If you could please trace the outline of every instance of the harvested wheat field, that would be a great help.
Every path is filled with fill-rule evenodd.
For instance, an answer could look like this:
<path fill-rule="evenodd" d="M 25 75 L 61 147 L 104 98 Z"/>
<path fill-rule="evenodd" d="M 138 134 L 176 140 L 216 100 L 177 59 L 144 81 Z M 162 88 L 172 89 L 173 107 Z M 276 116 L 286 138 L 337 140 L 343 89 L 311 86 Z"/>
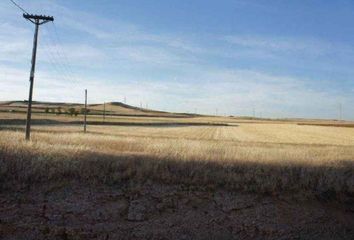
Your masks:
<path fill-rule="evenodd" d="M 0 235 L 7 237 L 12 236 L 18 239 L 215 239 L 352 239 L 354 235 L 354 128 L 299 125 L 291 122 L 240 123 L 223 126 L 108 126 L 89 125 L 87 134 L 82 133 L 82 125 L 37 125 L 33 126 L 32 141 L 28 142 L 23 139 L 23 127 L 18 125 L 2 125 L 0 133 L 0 178 L 1 182 Z"/>

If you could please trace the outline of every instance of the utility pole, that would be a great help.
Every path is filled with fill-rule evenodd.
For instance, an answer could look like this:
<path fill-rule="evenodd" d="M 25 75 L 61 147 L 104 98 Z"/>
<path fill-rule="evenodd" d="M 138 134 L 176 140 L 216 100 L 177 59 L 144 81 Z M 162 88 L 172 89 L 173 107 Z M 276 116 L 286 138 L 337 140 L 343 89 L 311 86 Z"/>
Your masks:
<path fill-rule="evenodd" d="M 33 42 L 32 59 L 31 64 L 30 79 L 29 77 L 30 84 L 29 95 L 27 112 L 26 127 L 26 135 L 25 139 L 30 141 L 31 120 L 32 100 L 33 92 L 34 78 L 36 61 L 37 49 L 38 36 L 39 26 L 40 25 L 44 24 L 50 21 L 54 21 L 54 17 L 50 16 L 34 15 L 25 13 L 23 16 L 26 19 L 35 24 L 35 30 Z"/>
<path fill-rule="evenodd" d="M 86 133 L 87 116 L 87 89 L 85 89 L 85 104 L 84 119 L 84 133 Z"/>
<path fill-rule="evenodd" d="M 339 106 L 339 119 L 341 122 L 342 118 L 342 103 L 340 103 Z"/>
<path fill-rule="evenodd" d="M 103 107 L 104 107 L 103 112 L 103 121 L 105 121 L 105 114 L 106 116 L 105 112 L 105 108 L 106 110 L 105 105 L 105 101 Z"/>

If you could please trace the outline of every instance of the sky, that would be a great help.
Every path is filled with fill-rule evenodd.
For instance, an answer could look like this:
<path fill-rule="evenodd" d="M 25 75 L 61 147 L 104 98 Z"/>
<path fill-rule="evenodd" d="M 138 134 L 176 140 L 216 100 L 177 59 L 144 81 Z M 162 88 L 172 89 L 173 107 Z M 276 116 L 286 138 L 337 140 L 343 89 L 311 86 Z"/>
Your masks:
<path fill-rule="evenodd" d="M 159 110 L 207 114 L 236 115 L 276 118 L 320 118 L 339 119 L 341 114 L 343 119 L 354 120 L 354 1 L 346 0 L 331 1 L 235 0 L 216 0 L 212 1 L 198 0 L 78 0 L 74 1 L 64 0 L 16 0 L 27 12 L 54 16 L 54 22 L 40 25 L 38 51 L 34 90 L 34 101 L 84 102 L 84 89 L 88 89 L 88 103 L 118 101 Z M 21 11 L 8 0 L 0 1 L 0 101 L 28 99 L 29 75 L 34 29 L 34 25 L 23 18 Z"/>

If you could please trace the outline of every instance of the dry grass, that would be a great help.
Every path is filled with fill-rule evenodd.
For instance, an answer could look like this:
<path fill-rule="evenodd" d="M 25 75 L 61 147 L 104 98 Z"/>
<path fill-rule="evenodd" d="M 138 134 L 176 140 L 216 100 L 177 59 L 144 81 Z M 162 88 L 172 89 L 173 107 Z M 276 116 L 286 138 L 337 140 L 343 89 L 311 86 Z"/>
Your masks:
<path fill-rule="evenodd" d="M 242 124 L 237 127 L 172 127 L 168 128 L 146 127 L 89 126 L 89 133 L 83 134 L 78 126 L 35 126 L 31 143 L 23 141 L 23 131 L 5 130 L 0 131 L 0 182 L 14 181 L 28 183 L 67 179 L 77 179 L 90 182 L 112 183 L 129 180 L 138 181 L 150 180 L 198 185 L 223 186 L 228 188 L 262 192 L 303 191 L 346 193 L 354 194 L 354 129 L 311 126 L 300 126 L 293 124 Z"/>

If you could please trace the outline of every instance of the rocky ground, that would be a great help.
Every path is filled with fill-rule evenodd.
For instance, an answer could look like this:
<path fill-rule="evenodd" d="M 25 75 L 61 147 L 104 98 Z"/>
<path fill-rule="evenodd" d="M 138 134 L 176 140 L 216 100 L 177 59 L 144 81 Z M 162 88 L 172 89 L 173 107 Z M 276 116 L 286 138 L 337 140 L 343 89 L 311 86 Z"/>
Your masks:
<path fill-rule="evenodd" d="M 138 184 L 127 184 L 111 186 L 99 185 L 85 185 L 72 183 L 67 183 L 33 186 L 29 188 L 3 188 L 0 192 L 0 239 L 181 239 L 354 239 L 354 202 L 349 198 L 342 201 L 330 200 L 327 195 L 319 198 L 296 194 L 282 194 L 269 196 L 220 190 L 216 191 L 202 187 L 195 188 L 178 185 L 165 185 L 152 183 Z"/>

